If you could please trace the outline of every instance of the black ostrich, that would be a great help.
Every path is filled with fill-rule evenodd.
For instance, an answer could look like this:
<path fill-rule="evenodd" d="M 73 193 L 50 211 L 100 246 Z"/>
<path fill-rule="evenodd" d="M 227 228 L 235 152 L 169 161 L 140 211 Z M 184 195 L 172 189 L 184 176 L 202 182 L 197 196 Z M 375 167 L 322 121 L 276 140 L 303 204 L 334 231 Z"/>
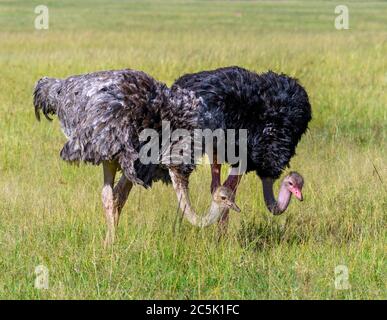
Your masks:
<path fill-rule="evenodd" d="M 199 110 L 198 127 L 214 129 L 247 129 L 247 172 L 254 171 L 262 179 L 264 197 L 267 208 L 274 214 L 280 214 L 287 209 L 292 193 L 297 199 L 302 200 L 303 179 L 300 174 L 293 172 L 286 176 L 282 182 L 277 202 L 273 194 L 273 183 L 281 174 L 295 152 L 296 147 L 301 137 L 307 129 L 308 124 L 311 119 L 311 108 L 307 94 L 304 88 L 294 79 L 285 75 L 272 72 L 258 74 L 235 66 L 191 74 L 187 74 L 176 80 L 172 88 L 182 88 L 195 92 L 197 97 L 201 97 L 204 101 Z M 211 192 L 221 185 L 220 178 L 221 164 L 214 161 L 211 166 L 212 177 Z M 224 184 L 235 193 L 241 178 L 240 174 L 233 169 Z M 223 216 L 221 226 L 227 227 L 228 211 Z"/>
<path fill-rule="evenodd" d="M 221 186 L 215 190 L 210 210 L 206 216 L 199 217 L 191 207 L 188 194 L 188 178 L 195 164 L 174 165 L 152 164 L 144 164 L 139 161 L 139 152 L 144 143 L 138 138 L 143 129 L 152 129 L 161 134 L 162 121 L 169 121 L 171 130 L 182 128 L 189 130 L 197 128 L 199 110 L 201 109 L 202 99 L 195 97 L 194 93 L 177 87 L 171 90 L 145 73 L 132 70 L 119 70 L 117 71 L 105 71 L 70 77 L 66 79 L 42 78 L 37 82 L 34 93 L 35 116 L 40 120 L 40 111 L 50 120 L 50 115 L 56 114 L 60 121 L 62 129 L 68 140 L 60 153 L 62 159 L 72 163 L 86 162 L 95 165 L 103 164 L 104 180 L 102 199 L 108 228 L 105 241 L 106 245 L 113 243 L 121 211 L 134 183 L 148 188 L 154 181 L 161 180 L 165 182 L 172 182 L 185 215 L 192 224 L 203 226 L 211 224 L 229 208 L 238 209 L 233 201 L 231 190 Z M 122 170 L 123 175 L 114 187 L 117 170 Z"/>

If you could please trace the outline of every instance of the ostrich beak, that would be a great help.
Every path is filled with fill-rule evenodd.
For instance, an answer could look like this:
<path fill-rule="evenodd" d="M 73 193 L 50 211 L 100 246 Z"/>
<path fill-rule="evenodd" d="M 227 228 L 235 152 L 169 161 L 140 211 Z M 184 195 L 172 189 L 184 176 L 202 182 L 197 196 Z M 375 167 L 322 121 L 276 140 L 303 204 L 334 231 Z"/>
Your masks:
<path fill-rule="evenodd" d="M 228 200 L 226 203 L 227 207 L 239 213 L 240 211 L 241 213 L 241 209 L 235 204 L 235 202 Z"/>
<path fill-rule="evenodd" d="M 295 197 L 300 201 L 303 201 L 303 196 L 301 190 L 298 188 L 295 187 L 290 190 Z"/>

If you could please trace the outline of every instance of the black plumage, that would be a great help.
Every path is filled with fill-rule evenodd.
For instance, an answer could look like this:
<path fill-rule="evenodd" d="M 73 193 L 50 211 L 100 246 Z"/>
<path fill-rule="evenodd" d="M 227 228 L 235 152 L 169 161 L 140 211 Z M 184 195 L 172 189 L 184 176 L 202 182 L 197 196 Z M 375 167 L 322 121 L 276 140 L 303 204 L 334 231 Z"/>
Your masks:
<path fill-rule="evenodd" d="M 278 74 L 270 71 L 266 73 L 258 74 L 239 67 L 227 67 L 214 70 L 185 75 L 176 80 L 172 88 L 180 87 L 195 92 L 196 96 L 203 98 L 204 102 L 199 109 L 198 122 L 198 128 L 223 129 L 248 129 L 247 152 L 247 172 L 254 171 L 261 177 L 267 177 L 278 178 L 294 154 L 298 142 L 307 129 L 308 124 L 311 119 L 311 108 L 307 93 L 297 80 L 283 74 Z"/>

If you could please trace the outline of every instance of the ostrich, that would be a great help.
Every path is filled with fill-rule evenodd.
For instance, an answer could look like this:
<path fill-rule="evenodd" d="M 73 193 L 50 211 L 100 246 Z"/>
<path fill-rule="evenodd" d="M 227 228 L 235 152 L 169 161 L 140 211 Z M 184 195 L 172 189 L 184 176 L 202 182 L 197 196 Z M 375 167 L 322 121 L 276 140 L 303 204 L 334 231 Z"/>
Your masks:
<path fill-rule="evenodd" d="M 219 186 L 215 191 L 209 212 L 200 218 L 191 207 L 188 191 L 188 178 L 195 165 L 188 164 L 180 165 L 144 164 L 139 161 L 139 152 L 144 143 L 138 138 L 143 129 L 154 129 L 160 134 L 163 120 L 169 121 L 172 129 L 182 128 L 191 130 L 197 126 L 197 111 L 202 103 L 202 98 L 196 98 L 193 93 L 181 88 L 170 89 L 143 72 L 131 70 L 115 70 L 98 72 L 61 79 L 44 77 L 37 82 L 34 92 L 34 103 L 36 119 L 40 120 L 40 111 L 50 121 L 50 115 L 57 115 L 67 140 L 60 154 L 62 159 L 71 163 L 83 162 L 95 165 L 102 164 L 104 180 L 102 191 L 102 201 L 107 224 L 105 246 L 112 244 L 115 238 L 115 233 L 122 209 L 134 184 L 149 187 L 158 180 L 168 183 L 172 180 L 178 199 L 184 210 L 184 214 L 191 223 L 203 227 L 212 223 L 230 209 L 240 211 L 234 202 L 231 191 L 226 187 Z M 120 179 L 115 185 L 115 177 L 118 170 L 123 171 Z"/>
<path fill-rule="evenodd" d="M 276 215 L 283 213 L 287 208 L 293 194 L 299 201 L 303 201 L 302 190 L 304 181 L 301 175 L 296 172 L 290 172 L 282 181 L 277 201 L 273 195 L 273 182 L 279 177 L 295 152 L 296 147 L 301 137 L 307 129 L 308 123 L 311 119 L 311 108 L 306 91 L 296 80 L 283 74 L 277 74 L 270 71 L 261 75 L 235 66 L 185 75 L 176 80 L 172 88 L 182 88 L 195 92 L 196 97 L 201 97 L 205 103 L 199 105 L 198 126 L 202 128 L 220 129 L 247 129 L 247 168 L 246 172 L 255 171 L 262 181 L 264 200 L 269 211 Z M 223 185 L 232 190 L 234 199 L 242 174 L 236 170 L 234 166 Z M 214 192 L 220 185 L 221 163 L 217 163 L 215 155 L 211 168 L 212 176 L 211 191 Z M 221 218 L 221 228 L 227 228 L 228 211 Z"/>

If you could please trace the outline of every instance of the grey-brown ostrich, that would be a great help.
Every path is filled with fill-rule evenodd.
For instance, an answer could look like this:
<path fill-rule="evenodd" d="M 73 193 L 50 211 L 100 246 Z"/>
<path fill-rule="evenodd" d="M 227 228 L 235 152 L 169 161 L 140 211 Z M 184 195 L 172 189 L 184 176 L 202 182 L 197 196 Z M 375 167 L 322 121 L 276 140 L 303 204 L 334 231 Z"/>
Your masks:
<path fill-rule="evenodd" d="M 212 204 L 207 215 L 199 217 L 191 207 L 188 192 L 188 178 L 195 165 L 180 165 L 144 164 L 139 161 L 139 152 L 144 143 L 140 141 L 139 136 L 143 129 L 152 129 L 161 134 L 162 121 L 169 121 L 172 130 L 180 128 L 191 130 L 197 127 L 198 111 L 203 100 L 185 89 L 175 88 L 171 90 L 145 73 L 132 70 L 119 70 L 115 71 L 105 71 L 70 77 L 66 79 L 42 78 L 37 82 L 34 93 L 34 103 L 36 118 L 40 120 L 40 110 L 49 121 L 51 115 L 57 114 L 64 133 L 68 139 L 60 154 L 62 159 L 72 163 L 84 162 L 96 165 L 103 164 L 104 183 L 102 191 L 102 199 L 107 225 L 105 244 L 110 244 L 114 241 L 116 228 L 118 224 L 121 211 L 134 184 L 150 187 L 154 181 L 161 180 L 169 183 L 171 177 L 174 188 L 185 215 L 191 223 L 203 227 L 214 222 L 229 209 L 239 210 L 234 203 L 231 192 L 225 187 L 217 188 L 213 194 Z M 115 178 L 118 170 L 122 170 L 122 176 L 115 186 Z"/>
<path fill-rule="evenodd" d="M 199 119 L 198 127 L 213 129 L 247 129 L 247 172 L 254 171 L 261 179 L 263 186 L 263 194 L 267 208 L 274 214 L 280 214 L 287 209 L 292 195 L 301 201 L 304 181 L 301 175 L 295 172 L 289 173 L 282 181 L 277 201 L 274 196 L 273 191 L 274 182 L 288 165 L 302 136 L 306 132 L 311 116 L 311 108 L 307 93 L 297 80 L 283 74 L 277 74 L 271 71 L 262 74 L 258 74 L 239 67 L 227 67 L 209 71 L 205 71 L 185 75 L 176 80 L 172 88 L 182 88 L 195 92 L 195 96 L 202 98 L 204 103 L 200 104 L 198 109 Z M 221 163 L 215 161 L 211 164 L 212 178 L 211 191 L 215 190 L 220 184 Z M 235 193 L 241 178 L 241 173 L 234 168 L 224 184 Z M 227 228 L 228 212 L 222 218 L 222 228 Z"/>

